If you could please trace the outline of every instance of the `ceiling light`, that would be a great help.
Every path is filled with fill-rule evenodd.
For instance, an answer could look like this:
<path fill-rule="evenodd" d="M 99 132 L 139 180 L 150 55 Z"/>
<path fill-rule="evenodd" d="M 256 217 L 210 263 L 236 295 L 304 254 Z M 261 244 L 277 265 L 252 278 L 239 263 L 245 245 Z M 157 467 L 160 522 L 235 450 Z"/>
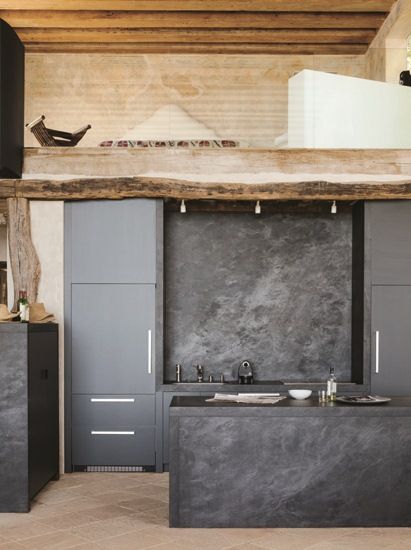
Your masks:
<path fill-rule="evenodd" d="M 337 205 L 335 200 L 334 200 L 331 207 L 331 212 L 332 214 L 336 214 L 337 212 Z"/>
<path fill-rule="evenodd" d="M 261 214 L 261 208 L 260 201 L 257 201 L 255 207 L 255 214 Z"/>
<path fill-rule="evenodd" d="M 185 201 L 183 199 L 180 206 L 180 213 L 186 213 L 187 210 L 186 209 Z"/>

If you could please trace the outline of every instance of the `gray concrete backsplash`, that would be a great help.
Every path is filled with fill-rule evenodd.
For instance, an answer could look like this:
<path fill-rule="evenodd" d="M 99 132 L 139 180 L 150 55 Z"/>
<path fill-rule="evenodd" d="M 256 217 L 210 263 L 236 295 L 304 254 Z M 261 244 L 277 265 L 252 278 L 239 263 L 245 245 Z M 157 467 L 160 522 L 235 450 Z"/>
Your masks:
<path fill-rule="evenodd" d="M 165 222 L 165 380 L 175 381 L 175 363 L 183 363 L 183 380 L 195 380 L 194 363 L 204 364 L 205 376 L 224 374 L 227 380 L 236 379 L 238 367 L 242 360 L 248 359 L 253 363 L 256 380 L 313 381 L 325 380 L 331 366 L 335 367 L 337 379 L 347 382 L 351 380 L 351 319 L 352 217 L 348 212 L 335 215 L 286 214 L 192 213 L 167 212 Z"/>

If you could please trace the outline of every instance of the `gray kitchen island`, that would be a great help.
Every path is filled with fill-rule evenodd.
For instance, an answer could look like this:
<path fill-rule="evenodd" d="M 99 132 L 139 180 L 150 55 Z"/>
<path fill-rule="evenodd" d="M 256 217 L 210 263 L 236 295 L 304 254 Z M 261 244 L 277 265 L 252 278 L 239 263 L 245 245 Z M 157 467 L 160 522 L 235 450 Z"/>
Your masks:
<path fill-rule="evenodd" d="M 363 526 L 411 526 L 411 398 L 393 398 L 391 402 L 383 405 L 321 404 L 315 399 L 300 401 L 288 399 L 273 405 L 262 405 L 207 402 L 206 397 L 179 397 L 173 399 L 170 409 L 170 527 L 300 527 Z"/>

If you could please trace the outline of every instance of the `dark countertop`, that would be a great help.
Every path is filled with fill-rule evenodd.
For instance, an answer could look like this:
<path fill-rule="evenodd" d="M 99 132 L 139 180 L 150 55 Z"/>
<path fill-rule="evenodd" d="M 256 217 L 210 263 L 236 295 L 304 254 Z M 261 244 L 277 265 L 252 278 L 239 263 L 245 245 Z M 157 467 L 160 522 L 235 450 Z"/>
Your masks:
<path fill-rule="evenodd" d="M 411 416 L 411 397 L 393 397 L 390 403 L 366 405 L 338 403 L 319 403 L 317 397 L 304 400 L 296 400 L 289 398 L 282 400 L 275 404 L 255 404 L 211 402 L 207 402 L 208 397 L 200 396 L 182 396 L 173 398 L 170 408 L 170 416 L 235 416 L 252 417 L 281 416 L 285 417 L 306 416 Z"/>
<path fill-rule="evenodd" d="M 258 381 L 250 385 L 243 385 L 233 381 L 229 381 L 222 383 L 214 383 L 189 381 L 181 383 L 167 382 L 158 387 L 158 391 L 169 392 L 207 392 L 212 393 L 217 392 L 236 393 L 243 392 L 247 393 L 272 392 L 287 393 L 288 389 L 297 388 L 309 388 L 314 392 L 325 389 L 325 382 L 291 382 L 269 381 Z M 339 387 L 342 388 L 344 393 L 362 393 L 370 391 L 368 386 L 347 382 L 338 382 Z"/>

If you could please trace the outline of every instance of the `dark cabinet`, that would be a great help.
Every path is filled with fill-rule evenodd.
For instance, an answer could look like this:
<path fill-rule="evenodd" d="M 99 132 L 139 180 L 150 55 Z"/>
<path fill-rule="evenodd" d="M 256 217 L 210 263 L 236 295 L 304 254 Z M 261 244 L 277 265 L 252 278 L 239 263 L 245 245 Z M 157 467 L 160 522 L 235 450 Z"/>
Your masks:
<path fill-rule="evenodd" d="M 113 284 L 152 283 L 156 283 L 156 200 L 131 199 L 120 201 L 87 201 L 74 204 L 66 211 L 70 214 L 72 243 L 71 258 L 71 283 L 106 283 Z"/>
<path fill-rule="evenodd" d="M 90 201 L 78 203 L 66 203 L 66 328 L 67 410 L 66 469 L 91 466 L 154 466 L 156 462 L 155 376 L 156 357 L 160 357 L 156 331 L 156 315 L 159 315 L 157 275 L 157 228 L 162 216 L 162 206 L 155 200 L 132 199 L 121 201 Z"/>
<path fill-rule="evenodd" d="M 58 476 L 59 470 L 59 427 L 58 382 L 58 327 L 55 323 L 42 325 L 14 323 L 2 323 L 0 327 L 0 465 L 0 512 L 21 512 L 28 511 L 30 507 L 30 500 L 49 480 Z"/>
<path fill-rule="evenodd" d="M 4 21 L 0 19 L 0 178 L 20 178 L 22 173 L 24 138 L 24 47 L 15 31 Z"/>
<path fill-rule="evenodd" d="M 398 396 L 405 395 L 411 395 L 411 286 L 373 286 L 372 291 L 372 345 L 371 386 L 374 393 L 378 394 Z"/>
<path fill-rule="evenodd" d="M 370 233 L 371 253 L 371 281 L 373 285 L 411 285 L 411 201 L 383 201 L 367 203 L 367 215 Z"/>
<path fill-rule="evenodd" d="M 411 201 L 380 201 L 366 203 L 366 230 L 368 234 L 370 257 L 371 299 L 371 388 L 373 393 L 388 395 L 411 395 Z"/>
<path fill-rule="evenodd" d="M 154 363 L 155 311 L 155 285 L 91 284 L 73 284 L 72 289 L 72 390 L 74 394 L 90 394 L 94 393 L 121 394 L 154 393 L 155 389 Z"/>

